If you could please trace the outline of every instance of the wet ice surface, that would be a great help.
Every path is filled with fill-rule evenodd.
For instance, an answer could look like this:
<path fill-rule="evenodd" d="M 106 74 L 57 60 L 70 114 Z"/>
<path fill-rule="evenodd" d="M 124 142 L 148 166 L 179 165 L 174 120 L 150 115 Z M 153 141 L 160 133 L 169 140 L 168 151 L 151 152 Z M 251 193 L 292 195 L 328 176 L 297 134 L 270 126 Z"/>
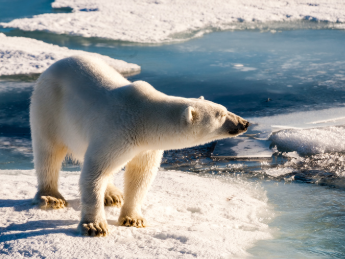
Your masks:
<path fill-rule="evenodd" d="M 254 31 L 216 33 L 178 45 L 146 46 L 77 37 L 61 36 L 38 32 L 25 33 L 19 30 L 6 32 L 9 36 L 28 36 L 74 49 L 78 49 L 95 52 L 140 65 L 143 69 L 141 74 L 131 77 L 130 80 L 146 80 L 159 90 L 168 94 L 189 97 L 196 97 L 203 95 L 206 99 L 223 104 L 230 110 L 256 123 L 246 137 L 269 139 L 277 146 L 276 154 L 271 161 L 232 161 L 209 158 L 215 145 L 211 144 L 181 151 L 167 151 L 162 164 L 164 168 L 191 171 L 201 174 L 212 174 L 216 177 L 242 177 L 247 181 L 260 182 L 267 191 L 269 202 L 274 205 L 278 215 L 269 225 L 278 228 L 274 241 L 263 241 L 250 251 L 259 258 L 296 257 L 291 255 L 298 254 L 302 258 L 311 257 L 332 258 L 337 257 L 342 258 L 345 253 L 343 245 L 339 240 L 345 235 L 343 223 L 344 214 L 343 195 L 344 186 L 342 182 L 344 169 L 343 152 L 343 133 L 342 122 L 344 102 L 345 55 L 343 45 L 345 35 L 343 31 L 320 30 L 316 31 L 283 31 L 279 33 L 262 33 Z M 0 83 L 0 94 L 2 117 L 0 117 L 1 151 L 0 169 L 32 169 L 28 120 L 28 111 L 29 99 L 34 81 L 28 77 L 2 77 Z M 77 170 L 76 166 L 67 164 L 66 169 Z M 300 154 L 290 153 L 297 150 Z"/>
<path fill-rule="evenodd" d="M 270 159 L 274 153 L 270 147 L 270 142 L 266 140 L 260 140 L 252 138 L 240 137 L 236 137 L 238 138 L 226 139 L 217 141 L 215 148 L 212 153 L 212 157 L 218 158 L 222 158 L 250 160 L 263 160 Z"/>

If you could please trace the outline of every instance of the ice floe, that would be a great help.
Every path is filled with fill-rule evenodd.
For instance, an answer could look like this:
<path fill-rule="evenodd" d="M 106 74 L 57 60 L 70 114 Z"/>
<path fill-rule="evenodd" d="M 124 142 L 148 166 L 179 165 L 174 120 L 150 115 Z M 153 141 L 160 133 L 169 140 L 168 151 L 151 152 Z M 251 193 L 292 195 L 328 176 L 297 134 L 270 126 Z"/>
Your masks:
<path fill-rule="evenodd" d="M 60 183 L 60 190 L 70 204 L 68 208 L 61 210 L 41 210 L 30 204 L 36 190 L 36 177 L 33 170 L 0 170 L 0 248 L 1 254 L 14 258 L 29 257 L 70 258 L 100 257 L 123 258 L 232 258 L 236 256 L 248 256 L 246 249 L 254 245 L 259 240 L 272 238 L 269 227 L 262 220 L 273 216 L 271 208 L 267 203 L 267 198 L 263 189 L 256 184 L 233 178 L 223 181 L 209 177 L 205 178 L 175 171 L 160 171 L 147 197 L 142 209 L 149 224 L 148 228 L 141 229 L 121 227 L 117 225 L 117 219 L 119 215 L 119 208 L 107 208 L 106 212 L 110 230 L 110 236 L 102 238 L 81 237 L 76 230 L 80 215 L 80 200 L 78 192 L 78 184 L 79 172 L 61 172 Z M 115 175 L 115 184 L 122 187 L 123 173 Z"/>
<path fill-rule="evenodd" d="M 69 56 L 76 55 L 91 55 L 102 59 L 117 70 L 119 72 L 123 74 L 130 74 L 140 72 L 140 66 L 111 58 L 103 55 L 77 50 L 72 50 L 65 47 L 60 47 L 56 45 L 46 43 L 33 39 L 22 37 L 9 37 L 2 33 L 0 33 L 0 75 L 36 74 L 37 73 L 41 73 L 56 61 Z"/>
<path fill-rule="evenodd" d="M 120 0 L 116 1 L 102 0 L 57 0 L 52 3 L 52 7 L 57 8 L 69 7 L 73 9 L 73 13 L 59 13 L 38 15 L 31 18 L 16 19 L 10 22 L 0 24 L 4 27 L 18 28 L 22 30 L 32 31 L 36 30 L 45 31 L 61 34 L 79 35 L 85 37 L 98 37 L 126 41 L 152 43 L 156 43 L 186 39 L 203 35 L 203 33 L 215 30 L 220 30 L 244 28 L 261 28 L 263 23 L 272 22 L 304 20 L 329 22 L 325 26 L 344 29 L 345 17 L 345 2 L 341 0 L 328 1 L 324 0 L 290 0 L 282 1 L 270 0 L 266 1 L 248 0 L 243 1 L 235 0 L 215 0 L 211 1 L 193 0 L 188 1 L 180 0 L 169 1 L 165 0 L 145 0 L 141 1 L 131 0 Z M 273 34 L 276 30 L 269 29 Z"/>

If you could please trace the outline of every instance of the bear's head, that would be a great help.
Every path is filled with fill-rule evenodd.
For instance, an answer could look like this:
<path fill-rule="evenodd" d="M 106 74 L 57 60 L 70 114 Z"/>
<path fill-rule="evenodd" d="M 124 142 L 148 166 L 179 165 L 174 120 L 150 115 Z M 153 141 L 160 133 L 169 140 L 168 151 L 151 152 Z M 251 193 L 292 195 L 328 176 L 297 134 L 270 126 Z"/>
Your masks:
<path fill-rule="evenodd" d="M 171 149 L 179 149 L 203 144 L 217 140 L 236 136 L 247 131 L 250 122 L 230 112 L 224 106 L 206 100 L 202 97 L 198 98 L 186 98 L 167 95 L 158 91 L 149 84 L 143 81 L 137 81 L 127 88 L 123 87 L 119 89 L 128 90 L 127 97 L 122 99 L 128 104 L 130 99 L 139 117 L 136 121 L 137 130 L 132 132 L 138 132 L 143 140 L 144 146 L 149 148 L 166 150 Z M 142 137 L 144 130 L 147 137 Z"/>
<path fill-rule="evenodd" d="M 205 143 L 220 139 L 222 139 L 236 136 L 247 131 L 249 125 L 248 121 L 230 112 L 223 106 L 206 100 L 202 96 L 198 99 L 193 99 L 188 103 L 188 107 L 185 108 L 181 117 L 181 126 L 185 128 L 185 134 L 189 136 L 189 140 L 194 141 L 196 145 Z"/>

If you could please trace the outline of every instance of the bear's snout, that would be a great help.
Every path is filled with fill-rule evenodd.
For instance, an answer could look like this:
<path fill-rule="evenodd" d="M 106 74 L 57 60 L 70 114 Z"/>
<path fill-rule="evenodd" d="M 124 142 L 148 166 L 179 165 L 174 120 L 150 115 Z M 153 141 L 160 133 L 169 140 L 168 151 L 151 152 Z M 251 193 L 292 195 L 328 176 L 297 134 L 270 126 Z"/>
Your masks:
<path fill-rule="evenodd" d="M 241 119 L 243 118 L 238 117 L 238 120 L 237 125 L 232 125 L 232 126 L 228 132 L 228 133 L 232 135 L 236 135 L 241 133 L 246 132 L 250 124 L 247 120 Z"/>

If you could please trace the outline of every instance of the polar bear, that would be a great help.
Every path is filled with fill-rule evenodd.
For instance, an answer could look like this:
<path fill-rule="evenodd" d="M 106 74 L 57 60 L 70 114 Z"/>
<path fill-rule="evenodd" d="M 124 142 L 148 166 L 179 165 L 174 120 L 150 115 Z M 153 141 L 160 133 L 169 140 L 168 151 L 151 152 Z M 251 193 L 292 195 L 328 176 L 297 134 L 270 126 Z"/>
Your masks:
<path fill-rule="evenodd" d="M 240 117 L 230 112 L 224 106 L 205 100 L 202 96 L 198 99 L 169 96 L 157 91 L 149 84 L 142 81 L 130 82 L 101 60 L 86 56 L 73 56 L 56 62 L 39 77 L 32 95 L 30 109 L 30 119 L 34 156 L 34 161 L 38 182 L 38 190 L 33 202 L 44 208 L 64 208 L 68 204 L 58 190 L 58 178 L 61 165 L 67 154 L 82 163 L 82 170 L 79 182 L 82 208 L 81 219 L 78 229 L 85 236 L 105 236 L 108 232 L 107 222 L 105 217 L 104 206 L 122 206 L 119 218 L 119 224 L 124 226 L 145 227 L 146 223 L 141 211 L 143 200 L 158 170 L 164 150 L 180 149 L 238 135 L 246 131 L 249 123 Z M 125 166 L 124 196 L 112 183 L 112 175 Z"/>

